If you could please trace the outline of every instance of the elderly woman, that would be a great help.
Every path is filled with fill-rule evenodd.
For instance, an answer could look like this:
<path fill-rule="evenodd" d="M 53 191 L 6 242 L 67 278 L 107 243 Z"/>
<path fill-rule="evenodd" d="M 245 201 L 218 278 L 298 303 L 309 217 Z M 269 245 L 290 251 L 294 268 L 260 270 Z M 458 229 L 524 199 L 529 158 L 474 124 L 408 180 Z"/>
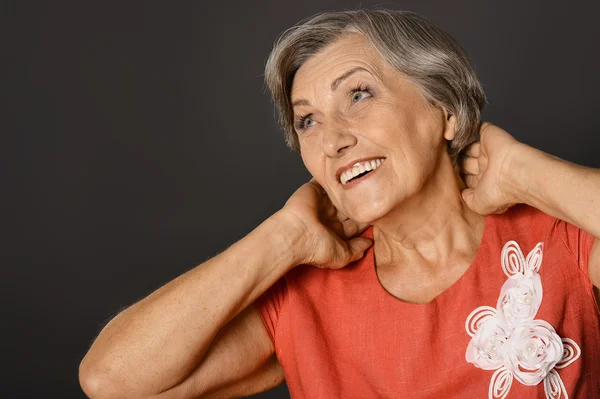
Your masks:
<path fill-rule="evenodd" d="M 277 106 L 288 143 L 298 151 L 314 179 L 297 190 L 283 208 L 226 251 L 171 282 L 119 314 L 105 327 L 80 365 L 80 382 L 91 398 L 211 398 L 236 397 L 264 391 L 286 380 L 293 398 L 587 398 L 600 396 L 600 319 L 594 291 L 600 281 L 600 213 L 600 171 L 569 164 L 516 141 L 502 129 L 479 121 L 484 95 L 465 54 L 454 40 L 423 18 L 405 11 L 360 11 L 325 13 L 289 30 L 279 39 L 266 66 L 266 80 Z"/>

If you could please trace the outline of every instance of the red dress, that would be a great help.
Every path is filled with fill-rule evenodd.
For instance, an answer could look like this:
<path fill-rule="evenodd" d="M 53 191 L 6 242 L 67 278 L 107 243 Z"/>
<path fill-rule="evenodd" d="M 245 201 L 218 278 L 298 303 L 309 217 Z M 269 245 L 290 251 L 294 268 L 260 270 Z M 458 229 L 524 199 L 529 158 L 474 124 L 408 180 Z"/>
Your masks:
<path fill-rule="evenodd" d="M 261 297 L 256 302 L 274 344 L 277 357 L 284 370 L 289 390 L 293 399 L 413 398 L 600 398 L 600 315 L 588 273 L 588 261 L 594 238 L 582 230 L 525 205 L 519 205 L 500 215 L 487 216 L 481 245 L 472 264 L 454 284 L 427 304 L 411 304 L 399 300 L 384 289 L 377 278 L 372 246 L 362 259 L 339 270 L 321 269 L 309 266 L 299 266 L 293 269 Z M 373 235 L 371 228 L 363 234 Z"/>

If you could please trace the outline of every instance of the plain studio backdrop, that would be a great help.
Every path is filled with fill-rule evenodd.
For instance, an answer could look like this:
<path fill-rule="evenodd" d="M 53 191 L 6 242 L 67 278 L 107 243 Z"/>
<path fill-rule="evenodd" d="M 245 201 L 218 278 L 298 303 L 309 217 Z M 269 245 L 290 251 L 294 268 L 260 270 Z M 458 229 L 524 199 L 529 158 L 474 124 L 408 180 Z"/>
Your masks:
<path fill-rule="evenodd" d="M 296 188 L 310 178 L 299 157 L 286 148 L 262 79 L 264 62 L 278 34 L 298 21 L 320 11 L 376 6 L 420 12 L 454 36 L 466 48 L 489 99 L 483 117 L 509 131 L 518 139 L 559 157 L 588 166 L 600 167 L 597 43 L 600 33 L 595 2 L 399 1 L 395 2 L 314 0 L 305 1 L 113 2 L 61 2 L 3 1 L 0 5 L 2 92 L 0 162 L 2 225 L 2 364 L 0 398 L 83 398 L 77 379 L 78 364 L 96 335 L 110 317 L 172 279 L 227 248 L 280 208 Z M 285 385 L 257 398 L 289 398 Z"/>

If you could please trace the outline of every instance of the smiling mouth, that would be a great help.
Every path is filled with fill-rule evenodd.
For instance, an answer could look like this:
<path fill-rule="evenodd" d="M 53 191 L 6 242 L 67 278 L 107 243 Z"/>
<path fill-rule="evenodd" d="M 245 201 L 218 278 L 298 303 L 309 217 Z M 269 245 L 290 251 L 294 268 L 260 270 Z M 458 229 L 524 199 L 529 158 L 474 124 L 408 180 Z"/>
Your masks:
<path fill-rule="evenodd" d="M 355 179 L 359 178 L 375 170 L 384 162 L 385 158 L 381 158 L 373 160 L 369 160 L 356 163 L 353 167 L 340 174 L 340 184 L 345 185 Z"/>

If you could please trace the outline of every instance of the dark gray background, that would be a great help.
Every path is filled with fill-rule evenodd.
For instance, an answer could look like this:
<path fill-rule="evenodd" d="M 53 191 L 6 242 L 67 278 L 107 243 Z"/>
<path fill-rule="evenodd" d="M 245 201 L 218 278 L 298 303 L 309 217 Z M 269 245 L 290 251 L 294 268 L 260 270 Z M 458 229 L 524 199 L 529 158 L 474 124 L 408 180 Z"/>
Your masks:
<path fill-rule="evenodd" d="M 277 35 L 295 22 L 318 11 L 376 5 L 418 11 L 458 38 L 472 59 L 489 99 L 484 118 L 502 126 L 522 141 L 569 160 L 591 166 L 600 167 L 597 43 L 600 33 L 595 2 L 396 1 L 279 1 L 151 2 L 43 2 L 5 1 L 0 4 L 1 59 L 0 162 L 2 225 L 2 358 L 1 398 L 82 398 L 77 381 L 77 366 L 95 335 L 112 315 L 187 270 L 226 248 L 278 209 L 295 189 L 309 178 L 299 158 L 285 148 L 262 80 L 263 64 Z M 283 387 L 259 397 L 288 397 Z"/>

